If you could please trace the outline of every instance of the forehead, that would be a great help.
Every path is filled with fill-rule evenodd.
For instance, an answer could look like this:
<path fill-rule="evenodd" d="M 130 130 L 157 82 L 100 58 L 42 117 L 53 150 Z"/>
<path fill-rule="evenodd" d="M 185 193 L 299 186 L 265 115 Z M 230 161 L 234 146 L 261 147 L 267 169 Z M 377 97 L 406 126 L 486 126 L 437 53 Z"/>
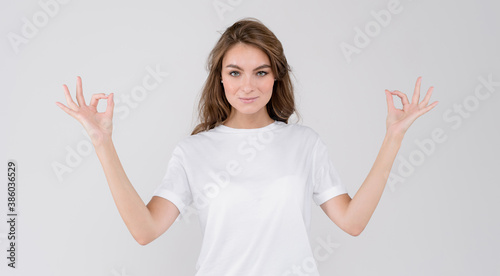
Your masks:
<path fill-rule="evenodd" d="M 224 67 L 229 64 L 234 64 L 239 66 L 243 68 L 248 67 L 252 68 L 264 64 L 269 64 L 270 62 L 268 57 L 266 53 L 260 49 L 255 46 L 247 44 L 242 43 L 238 43 L 229 48 L 229 49 L 225 54 L 222 63 Z"/>

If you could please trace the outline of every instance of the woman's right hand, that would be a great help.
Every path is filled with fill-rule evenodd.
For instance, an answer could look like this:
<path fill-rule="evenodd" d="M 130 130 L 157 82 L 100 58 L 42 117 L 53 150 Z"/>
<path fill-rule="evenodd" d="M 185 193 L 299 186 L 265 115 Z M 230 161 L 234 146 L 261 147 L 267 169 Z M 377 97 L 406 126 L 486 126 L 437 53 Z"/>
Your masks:
<path fill-rule="evenodd" d="M 107 96 L 103 93 L 93 94 L 89 105 L 86 105 L 83 95 L 81 77 L 77 77 L 76 97 L 78 105 L 73 101 L 67 86 L 63 84 L 66 100 L 69 107 L 59 102 L 55 102 L 61 109 L 79 121 L 84 127 L 92 141 L 94 147 L 101 144 L 108 139 L 111 140 L 112 132 L 112 123 L 114 103 L 113 98 L 115 94 L 111 93 Z M 97 107 L 99 99 L 107 99 L 107 106 L 105 112 L 99 113 L 97 111 Z"/>

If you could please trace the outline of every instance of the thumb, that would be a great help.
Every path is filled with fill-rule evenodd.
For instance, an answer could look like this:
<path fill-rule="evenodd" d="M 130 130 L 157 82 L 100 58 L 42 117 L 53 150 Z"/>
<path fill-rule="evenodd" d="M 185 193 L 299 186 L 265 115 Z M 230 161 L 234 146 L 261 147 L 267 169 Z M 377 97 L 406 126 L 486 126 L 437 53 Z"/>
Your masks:
<path fill-rule="evenodd" d="M 387 107 L 388 111 L 390 111 L 394 109 L 395 109 L 394 103 L 393 100 L 393 96 L 390 91 L 386 89 L 385 91 L 386 97 Z"/>
<path fill-rule="evenodd" d="M 107 105 L 106 112 L 111 118 L 113 117 L 114 103 L 114 93 L 110 93 L 110 95 L 108 95 L 107 101 Z"/>

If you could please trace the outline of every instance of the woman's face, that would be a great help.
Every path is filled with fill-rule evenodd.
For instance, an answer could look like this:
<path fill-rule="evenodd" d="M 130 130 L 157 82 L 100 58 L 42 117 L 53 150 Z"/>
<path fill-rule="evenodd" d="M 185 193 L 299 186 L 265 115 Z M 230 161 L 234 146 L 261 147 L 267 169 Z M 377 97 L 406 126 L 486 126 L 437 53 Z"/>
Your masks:
<path fill-rule="evenodd" d="M 222 67 L 222 78 L 225 95 L 232 108 L 231 113 L 254 114 L 259 115 L 260 112 L 267 114 L 266 105 L 269 101 L 271 97 L 275 78 L 270 67 L 270 61 L 267 55 L 261 50 L 255 46 L 242 43 L 237 43 L 228 50 L 223 58 Z M 242 114 L 232 114 L 236 116 Z"/>

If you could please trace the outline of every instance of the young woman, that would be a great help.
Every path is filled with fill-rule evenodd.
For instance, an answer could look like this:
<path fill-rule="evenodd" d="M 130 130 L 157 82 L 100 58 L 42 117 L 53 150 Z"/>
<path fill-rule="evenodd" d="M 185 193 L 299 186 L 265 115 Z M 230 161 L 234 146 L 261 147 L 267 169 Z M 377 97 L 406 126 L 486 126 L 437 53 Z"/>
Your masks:
<path fill-rule="evenodd" d="M 405 132 L 416 119 L 436 106 L 437 102 L 428 105 L 432 92 L 432 86 L 419 104 L 421 76 L 417 80 L 412 102 L 400 91 L 385 91 L 388 108 L 386 135 L 372 169 L 354 197 L 350 197 L 331 161 L 325 144 L 316 131 L 306 126 L 288 122 L 288 118 L 296 111 L 289 67 L 280 42 L 272 32 L 257 19 L 246 17 L 226 29 L 210 54 L 208 60 L 208 75 L 199 104 L 199 122 L 190 136 L 180 140 L 173 150 L 165 176 L 154 192 L 151 200 L 146 206 L 127 178 L 112 142 L 113 94 L 92 94 L 90 105 L 86 105 L 83 95 L 81 78 L 77 76 L 76 104 L 72 99 L 67 87 L 63 85 L 68 107 L 58 102 L 58 106 L 81 123 L 89 134 L 103 168 L 116 205 L 131 234 L 142 245 L 146 245 L 164 233 L 178 217 L 196 213 L 202 226 L 203 242 L 197 265 L 197 275 L 293 275 L 298 274 L 319 275 L 308 238 L 312 201 L 321 208 L 332 221 L 350 235 L 357 236 L 363 231 L 378 204 Z M 107 110 L 103 113 L 96 112 L 99 99 L 107 99 Z M 402 99 L 403 109 L 396 109 L 393 102 L 393 94 Z"/>

